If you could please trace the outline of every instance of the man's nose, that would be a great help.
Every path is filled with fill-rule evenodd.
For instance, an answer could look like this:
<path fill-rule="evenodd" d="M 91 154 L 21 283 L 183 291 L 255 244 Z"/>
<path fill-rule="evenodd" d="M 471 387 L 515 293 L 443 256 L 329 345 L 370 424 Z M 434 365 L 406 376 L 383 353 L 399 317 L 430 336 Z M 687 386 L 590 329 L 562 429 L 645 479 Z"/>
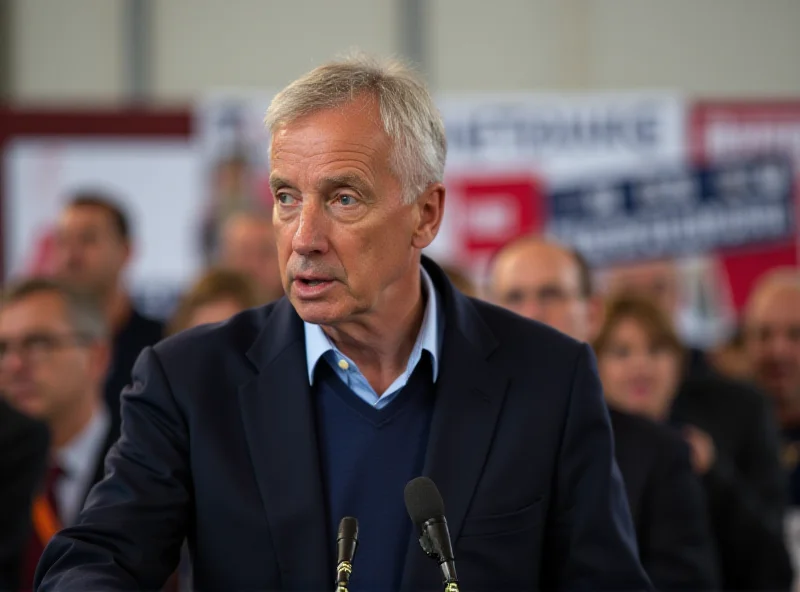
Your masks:
<path fill-rule="evenodd" d="M 528 297 L 523 301 L 520 312 L 521 315 L 529 319 L 542 322 L 543 318 L 543 311 L 541 306 L 535 297 Z"/>
<path fill-rule="evenodd" d="M 306 256 L 314 253 L 325 252 L 327 248 L 327 240 L 326 235 L 328 222 L 325 215 L 324 206 L 314 200 L 306 200 L 301 207 L 298 223 L 292 239 L 292 250 L 298 254 Z"/>
<path fill-rule="evenodd" d="M 0 371 L 5 375 L 13 374 L 20 371 L 24 366 L 25 362 L 20 352 L 16 349 L 9 349 L 3 353 L 1 358 L 0 356 Z"/>

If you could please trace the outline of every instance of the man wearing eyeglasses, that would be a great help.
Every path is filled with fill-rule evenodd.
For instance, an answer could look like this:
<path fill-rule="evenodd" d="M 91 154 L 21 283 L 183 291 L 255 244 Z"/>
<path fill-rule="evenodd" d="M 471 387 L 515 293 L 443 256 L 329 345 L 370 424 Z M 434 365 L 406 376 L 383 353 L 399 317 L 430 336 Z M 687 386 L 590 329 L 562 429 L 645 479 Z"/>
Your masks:
<path fill-rule="evenodd" d="M 31 529 L 25 548 L 21 550 L 19 590 L 31 590 L 35 568 L 44 546 L 55 532 L 73 523 L 82 507 L 89 490 L 103 475 L 103 460 L 108 449 L 116 438 L 102 395 L 110 352 L 107 327 L 102 311 L 90 300 L 51 280 L 33 279 L 14 286 L 7 293 L 0 309 L 0 388 L 12 405 L 25 414 L 45 422 L 50 430 L 51 446 L 48 468 L 32 510 Z"/>

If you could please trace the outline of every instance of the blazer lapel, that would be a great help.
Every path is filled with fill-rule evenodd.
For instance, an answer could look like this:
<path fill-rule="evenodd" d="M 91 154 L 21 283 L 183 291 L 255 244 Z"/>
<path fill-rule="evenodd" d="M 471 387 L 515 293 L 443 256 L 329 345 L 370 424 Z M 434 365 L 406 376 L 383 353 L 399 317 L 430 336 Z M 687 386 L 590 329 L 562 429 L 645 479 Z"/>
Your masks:
<path fill-rule="evenodd" d="M 263 501 L 282 577 L 282 588 L 288 590 L 325 589 L 334 579 L 331 553 L 334 545 L 329 541 L 326 508 L 320 469 L 313 406 L 307 372 L 302 323 L 287 299 L 283 298 L 276 303 L 262 331 L 248 352 L 248 356 L 259 372 L 250 381 L 240 387 L 239 395 L 242 418 L 258 485 Z"/>
<path fill-rule="evenodd" d="M 454 543 L 458 538 L 474 492 L 477 487 L 491 444 L 508 385 L 508 377 L 488 363 L 487 358 L 497 345 L 496 340 L 467 297 L 455 292 L 439 268 L 424 260 L 425 265 L 442 297 L 445 310 L 445 329 L 442 347 L 440 369 L 436 390 L 436 400 L 423 473 L 435 482 L 444 501 L 450 535 Z M 436 582 L 430 578 L 440 577 L 437 566 L 420 549 L 416 531 L 410 542 L 406 557 L 402 589 L 413 590 L 423 582 Z"/>

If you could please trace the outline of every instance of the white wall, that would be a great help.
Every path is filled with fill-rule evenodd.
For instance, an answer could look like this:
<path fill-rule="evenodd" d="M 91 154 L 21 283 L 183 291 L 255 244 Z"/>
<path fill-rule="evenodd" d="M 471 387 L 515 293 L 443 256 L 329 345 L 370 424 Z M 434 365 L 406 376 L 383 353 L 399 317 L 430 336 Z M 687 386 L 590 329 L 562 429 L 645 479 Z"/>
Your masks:
<path fill-rule="evenodd" d="M 731 96 L 773 96 L 800 95 L 800 0 L 589 0 L 589 62 L 587 84 L 588 88 L 618 88 L 622 86 L 647 86 L 680 88 L 696 95 Z"/>
<path fill-rule="evenodd" d="M 432 85 L 440 91 L 495 90 L 581 90 L 635 88 L 675 89 L 702 96 L 800 96 L 800 0 L 428 0 L 429 69 Z M 150 46 L 153 98 L 161 102 L 185 101 L 218 87 L 278 87 L 324 60 L 355 45 L 382 56 L 401 50 L 400 18 L 401 0 L 151 0 L 153 14 Z M 122 98 L 125 91 L 125 0 L 12 0 L 12 97 L 22 102 L 75 101 L 109 102 Z"/>
<path fill-rule="evenodd" d="M 399 45 L 394 0 L 154 0 L 154 11 L 154 94 L 159 99 L 187 98 L 198 92 L 219 85 L 233 87 L 281 87 L 311 68 L 352 47 L 358 46 L 367 52 L 384 55 L 396 52 Z"/>
<path fill-rule="evenodd" d="M 10 47 L 11 95 L 13 100 L 24 102 L 60 101 L 71 102 L 87 99 L 106 102 L 118 100 L 123 96 L 124 84 L 122 28 L 124 17 L 122 0 L 12 0 L 10 10 L 11 30 Z"/>

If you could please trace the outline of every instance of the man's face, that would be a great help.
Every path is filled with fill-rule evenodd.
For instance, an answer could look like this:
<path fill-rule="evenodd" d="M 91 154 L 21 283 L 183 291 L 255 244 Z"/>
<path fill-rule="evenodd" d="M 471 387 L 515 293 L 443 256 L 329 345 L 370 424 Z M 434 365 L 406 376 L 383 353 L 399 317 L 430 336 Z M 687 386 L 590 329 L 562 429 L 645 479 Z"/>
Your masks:
<path fill-rule="evenodd" d="M 588 299 L 581 294 L 579 270 L 573 256 L 556 246 L 537 242 L 523 242 L 512 246 L 498 256 L 491 277 L 491 290 L 493 298 L 497 304 L 525 317 L 542 322 L 566 334 L 583 341 L 589 339 L 590 325 Z"/>
<path fill-rule="evenodd" d="M 69 322 L 63 300 L 58 294 L 43 292 L 27 296 L 18 301 L 5 305 L 0 312 L 0 388 L 12 404 L 22 412 L 45 421 L 53 421 L 70 414 L 76 405 L 81 407 L 86 397 L 97 393 L 106 371 L 108 352 L 106 344 L 89 342 L 77 333 Z"/>
<path fill-rule="evenodd" d="M 276 233 L 279 263 L 285 291 L 300 316 L 307 322 L 326 325 L 362 320 L 375 315 L 396 316 L 414 294 L 409 290 L 418 280 L 418 252 L 430 243 L 438 231 L 443 211 L 444 188 L 434 183 L 411 205 L 403 203 L 401 183 L 390 167 L 391 143 L 381 124 L 377 104 L 369 97 L 360 97 L 350 104 L 305 116 L 279 129 L 273 136 L 271 155 L 271 185 L 275 199 L 273 220 Z"/>
<path fill-rule="evenodd" d="M 763 388 L 780 403 L 797 403 L 800 399 L 800 287 L 786 285 L 766 287 L 753 297 L 747 312 L 746 327 L 746 350 L 753 367 L 756 379 Z"/>
<path fill-rule="evenodd" d="M 221 262 L 223 266 L 243 273 L 251 278 L 255 283 L 264 298 L 275 299 L 282 295 L 283 290 L 278 262 L 274 229 L 271 221 L 256 218 L 236 217 L 225 226 L 221 248 Z"/>
<path fill-rule="evenodd" d="M 128 259 L 129 247 L 114 226 L 111 215 L 103 208 L 92 206 L 73 206 L 64 210 L 58 222 L 56 235 L 55 262 L 55 274 L 81 292 L 98 295 L 102 295 L 113 289 Z"/>
<path fill-rule="evenodd" d="M 612 271 L 609 277 L 609 291 L 611 295 L 634 294 L 653 300 L 672 318 L 677 314 L 679 305 L 679 280 L 678 271 L 673 261 L 655 261 L 620 267 Z"/>

